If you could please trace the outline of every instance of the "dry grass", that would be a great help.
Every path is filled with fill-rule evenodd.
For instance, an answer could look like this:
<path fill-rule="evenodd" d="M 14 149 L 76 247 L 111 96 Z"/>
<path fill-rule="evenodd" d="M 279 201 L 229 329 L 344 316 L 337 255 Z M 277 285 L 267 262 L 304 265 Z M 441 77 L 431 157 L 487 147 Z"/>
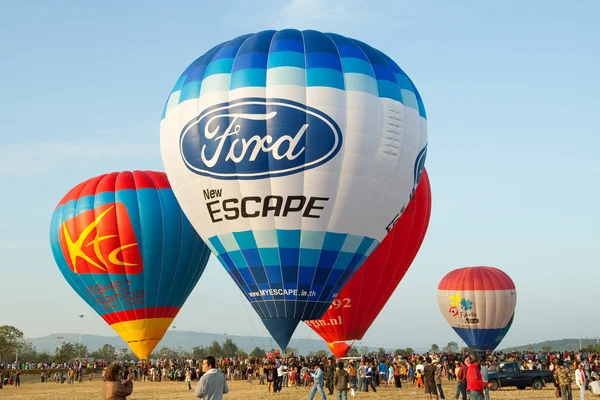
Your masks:
<path fill-rule="evenodd" d="M 101 399 L 101 383 L 97 377 L 94 381 L 71 385 L 50 383 L 42 384 L 31 380 L 23 382 L 21 388 L 5 387 L 0 392 L 0 399 L 55 400 L 70 400 Z M 229 382 L 230 393 L 225 396 L 225 400 L 253 400 L 270 399 L 293 400 L 307 399 L 310 391 L 306 388 L 284 388 L 282 392 L 275 395 L 268 395 L 266 386 L 261 386 L 255 381 L 253 385 L 240 381 Z M 193 391 L 188 391 L 185 383 L 161 382 L 135 382 L 133 395 L 128 399 L 194 399 Z M 426 399 L 421 388 L 420 391 L 403 386 L 403 389 L 381 388 L 375 393 L 357 393 L 356 400 Z M 548 386 L 541 391 L 508 389 L 492 392 L 490 398 L 495 399 L 554 399 L 553 387 Z M 455 392 L 455 383 L 445 381 L 443 387 L 448 400 L 452 399 Z M 575 399 L 579 396 L 578 390 L 573 390 Z M 586 398 L 592 398 L 590 393 L 586 393 Z M 335 395 L 327 398 L 335 400 Z M 321 399 L 318 395 L 314 399 Z"/>

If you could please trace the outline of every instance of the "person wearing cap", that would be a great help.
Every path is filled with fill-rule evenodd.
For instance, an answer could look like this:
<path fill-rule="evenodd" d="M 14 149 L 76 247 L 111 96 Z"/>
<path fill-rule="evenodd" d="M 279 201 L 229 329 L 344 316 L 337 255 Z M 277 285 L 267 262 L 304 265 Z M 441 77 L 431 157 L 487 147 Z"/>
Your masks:
<path fill-rule="evenodd" d="M 473 358 L 468 368 L 467 377 L 467 389 L 469 400 L 483 400 L 483 390 L 488 384 L 483 382 L 482 377 L 480 370 L 480 360 L 477 358 Z"/>
<path fill-rule="evenodd" d="M 314 384 L 309 395 L 309 400 L 313 399 L 318 390 L 323 400 L 326 400 L 326 395 L 323 388 L 324 382 L 324 375 L 320 363 L 314 363 L 314 370 L 312 374 L 313 380 L 314 380 Z"/>
<path fill-rule="evenodd" d="M 575 362 L 575 377 L 576 383 L 580 390 L 580 400 L 584 400 L 585 398 L 586 382 L 586 377 L 583 363 L 579 362 Z"/>
<path fill-rule="evenodd" d="M 425 361 L 425 365 L 423 368 L 423 373 L 424 393 L 428 395 L 428 399 L 431 400 L 434 395 L 436 400 L 439 400 L 435 379 L 436 373 L 437 368 L 433 365 L 432 366 L 432 361 L 430 357 L 427 357 Z"/>
<path fill-rule="evenodd" d="M 560 393 L 562 400 L 572 400 L 572 394 L 571 390 L 572 380 L 569 370 L 564 364 L 564 359 L 557 359 L 557 365 L 554 370 L 554 378 L 559 383 Z"/>

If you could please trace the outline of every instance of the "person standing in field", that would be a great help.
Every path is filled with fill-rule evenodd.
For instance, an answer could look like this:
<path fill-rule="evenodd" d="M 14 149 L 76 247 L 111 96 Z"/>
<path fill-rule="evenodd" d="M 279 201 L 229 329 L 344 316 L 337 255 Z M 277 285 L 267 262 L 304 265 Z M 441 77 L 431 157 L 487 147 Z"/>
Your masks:
<path fill-rule="evenodd" d="M 318 390 L 323 400 L 326 400 L 326 396 L 323 388 L 324 382 L 324 375 L 319 363 L 314 363 L 314 370 L 312 374 L 313 380 L 314 380 L 314 384 L 309 395 L 309 400 L 313 400 L 314 396 Z"/>
<path fill-rule="evenodd" d="M 482 377 L 482 381 L 486 384 L 484 388 L 484 394 L 485 400 L 490 400 L 489 387 L 489 374 L 488 367 L 486 362 L 481 362 L 480 370 Z"/>
<path fill-rule="evenodd" d="M 337 393 L 337 400 L 347 400 L 348 396 L 348 389 L 350 381 L 350 376 L 348 372 L 344 368 L 344 364 L 340 361 L 338 364 L 338 368 L 334 375 L 334 386 Z"/>
<path fill-rule="evenodd" d="M 436 360 L 433 360 L 433 365 L 436 369 L 435 377 L 435 381 L 438 393 L 441 400 L 445 400 L 445 397 L 442 386 L 442 377 L 443 373 L 442 369 L 438 364 L 440 363 Z"/>
<path fill-rule="evenodd" d="M 185 380 L 187 384 L 188 388 L 188 390 L 190 390 L 192 389 L 191 384 L 191 374 L 192 376 L 190 369 L 188 368 L 185 373 Z"/>
<path fill-rule="evenodd" d="M 456 374 L 457 380 L 457 388 L 455 398 L 459 400 L 459 394 L 462 398 L 462 400 L 467 400 L 467 374 L 468 368 L 465 364 L 461 362 L 457 362 L 457 370 Z"/>
<path fill-rule="evenodd" d="M 572 393 L 571 388 L 572 380 L 568 368 L 564 366 L 564 362 L 563 359 L 558 359 L 557 364 L 554 370 L 554 379 L 558 382 L 560 390 L 561 398 L 563 400 L 572 400 Z"/>
<path fill-rule="evenodd" d="M 579 362 L 575 362 L 575 377 L 576 383 L 580 390 L 580 400 L 584 400 L 585 398 L 586 382 L 586 377 L 583 363 Z"/>
<path fill-rule="evenodd" d="M 274 384 L 277 378 L 276 376 L 277 374 L 275 366 L 270 363 L 269 363 L 267 367 L 265 368 L 265 372 L 267 381 L 268 391 L 270 395 L 272 389 L 273 389 L 273 393 L 276 393 L 275 389 Z"/>
<path fill-rule="evenodd" d="M 425 361 L 425 365 L 422 370 L 424 389 L 424 393 L 428 395 L 428 399 L 431 400 L 434 395 L 436 400 L 439 400 L 437 389 L 435 381 L 436 371 L 436 367 L 432 365 L 432 361 L 430 357 L 427 357 Z"/>
<path fill-rule="evenodd" d="M 474 358 L 470 364 L 468 368 L 467 377 L 467 389 L 469 393 L 469 400 L 483 400 L 483 388 L 488 385 L 482 381 L 482 376 L 480 370 L 480 361 L 478 358 Z"/>
<path fill-rule="evenodd" d="M 216 359 L 212 356 L 207 356 L 202 362 L 202 368 L 203 374 L 199 381 L 195 391 L 195 397 L 206 400 L 222 400 L 224 394 L 229 392 L 228 386 L 224 375 L 215 368 L 216 364 Z"/>
<path fill-rule="evenodd" d="M 333 395 L 334 393 L 334 377 L 336 370 L 335 366 L 333 363 L 333 359 L 329 358 L 326 366 L 325 367 L 325 382 L 328 389 L 329 395 Z"/>
<path fill-rule="evenodd" d="M 129 374 L 125 382 L 121 384 L 121 378 L 122 368 L 118 363 L 113 363 L 106 368 L 105 381 L 103 384 L 103 400 L 126 400 L 126 398 L 132 394 L 133 388 L 133 374 Z"/>

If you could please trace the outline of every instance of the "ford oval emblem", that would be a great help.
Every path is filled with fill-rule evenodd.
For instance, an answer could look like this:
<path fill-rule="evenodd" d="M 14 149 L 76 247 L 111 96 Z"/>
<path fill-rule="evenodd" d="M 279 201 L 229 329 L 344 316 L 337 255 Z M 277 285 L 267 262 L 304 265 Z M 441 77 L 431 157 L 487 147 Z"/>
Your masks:
<path fill-rule="evenodd" d="M 289 175 L 320 166 L 333 158 L 340 150 L 342 143 L 342 134 L 340 128 L 332 118 L 318 110 L 300 103 L 282 99 L 245 98 L 213 106 L 205 110 L 198 116 L 186 124 L 180 135 L 180 149 L 182 158 L 188 169 L 197 174 L 218 179 L 258 179 Z"/>

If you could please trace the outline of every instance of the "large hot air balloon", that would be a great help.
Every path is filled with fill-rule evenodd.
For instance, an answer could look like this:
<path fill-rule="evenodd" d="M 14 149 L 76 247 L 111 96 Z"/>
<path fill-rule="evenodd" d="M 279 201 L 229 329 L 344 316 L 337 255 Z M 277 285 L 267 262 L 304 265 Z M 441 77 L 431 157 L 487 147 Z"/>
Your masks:
<path fill-rule="evenodd" d="M 351 347 L 346 341 L 361 340 L 364 335 L 385 305 L 412 263 L 425 237 L 431 212 L 431 190 L 428 176 L 424 169 L 420 182 L 414 195 L 409 204 L 387 236 L 350 279 L 321 319 L 305 322 L 327 342 L 333 354 L 337 357 L 344 357 Z"/>
<path fill-rule="evenodd" d="M 164 172 L 134 171 L 102 175 L 83 182 L 69 191 L 59 203 L 52 216 L 50 231 L 51 246 L 56 263 L 71 287 L 121 336 L 140 359 L 146 359 L 165 333 L 204 271 L 210 252 L 189 222 L 177 202 Z"/>
<path fill-rule="evenodd" d="M 321 318 L 341 288 L 386 235 L 417 186 L 425 160 L 427 139 L 426 114 L 420 95 L 406 74 L 385 54 L 362 42 L 335 34 L 314 31 L 282 30 L 247 34 L 217 45 L 192 63 L 181 75 L 166 102 L 161 123 L 161 150 L 164 166 L 179 202 L 193 225 L 249 300 L 280 347 L 284 350 L 299 321 Z"/>
<path fill-rule="evenodd" d="M 455 270 L 446 275 L 441 281 L 438 287 L 438 304 L 442 313 L 448 322 L 470 349 L 478 352 L 493 351 L 503 339 L 512 323 L 516 302 L 516 291 L 514 283 L 507 274 L 496 268 L 484 266 L 468 267 Z"/>

